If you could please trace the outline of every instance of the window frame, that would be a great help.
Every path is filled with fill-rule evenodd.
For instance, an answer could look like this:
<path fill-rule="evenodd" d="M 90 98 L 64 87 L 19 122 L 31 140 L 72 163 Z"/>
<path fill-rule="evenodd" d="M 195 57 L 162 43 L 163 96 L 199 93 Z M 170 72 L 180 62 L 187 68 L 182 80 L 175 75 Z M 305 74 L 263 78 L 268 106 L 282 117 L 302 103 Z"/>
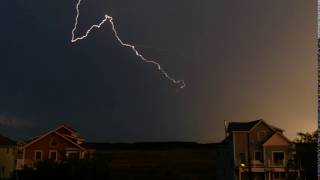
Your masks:
<path fill-rule="evenodd" d="M 272 151 L 272 164 L 277 165 L 279 164 L 277 163 L 275 163 L 274 160 L 274 154 L 277 153 L 283 153 L 283 161 L 282 165 L 284 165 L 286 157 L 285 152 L 283 151 Z"/>
<path fill-rule="evenodd" d="M 240 152 L 239 155 L 239 163 L 247 163 L 247 154 L 242 152 Z M 244 156 L 242 156 L 242 155 L 243 155 Z M 243 157 L 243 160 L 242 158 Z"/>
<path fill-rule="evenodd" d="M 52 160 L 57 161 L 58 159 L 58 151 L 56 150 L 49 150 L 49 159 Z M 53 153 L 53 151 L 56 155 L 55 154 L 55 159 L 52 159 L 52 157 L 51 153 Z"/>
<path fill-rule="evenodd" d="M 35 150 L 34 153 L 34 160 L 37 161 L 42 161 L 43 159 L 43 150 Z M 40 158 L 41 159 L 37 159 L 37 153 L 41 153 Z"/>

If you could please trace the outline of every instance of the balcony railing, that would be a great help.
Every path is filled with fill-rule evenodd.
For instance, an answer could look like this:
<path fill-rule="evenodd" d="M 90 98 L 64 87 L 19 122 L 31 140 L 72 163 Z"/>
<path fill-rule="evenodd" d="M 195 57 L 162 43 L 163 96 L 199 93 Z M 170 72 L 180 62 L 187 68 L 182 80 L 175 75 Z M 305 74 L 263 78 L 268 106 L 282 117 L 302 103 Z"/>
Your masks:
<path fill-rule="evenodd" d="M 252 160 L 251 162 L 251 166 L 254 167 L 285 167 L 286 165 L 285 161 L 284 160 L 275 162 L 270 161 L 266 160 L 265 162 L 260 160 Z"/>
<path fill-rule="evenodd" d="M 251 163 L 252 166 L 255 167 L 264 167 L 264 162 L 260 160 L 253 160 Z"/>
<path fill-rule="evenodd" d="M 282 168 L 286 167 L 286 161 L 282 160 L 281 161 L 273 162 L 270 160 L 260 161 L 262 160 L 252 160 L 251 163 L 251 167 L 264 168 Z M 235 162 L 237 167 L 238 166 L 242 163 L 240 162 Z M 244 163 L 247 167 L 248 165 L 248 163 L 246 162 L 241 162 Z"/>
<path fill-rule="evenodd" d="M 286 162 L 284 160 L 272 161 L 268 160 L 270 161 L 266 161 L 265 164 L 266 167 L 285 167 L 286 166 Z"/>

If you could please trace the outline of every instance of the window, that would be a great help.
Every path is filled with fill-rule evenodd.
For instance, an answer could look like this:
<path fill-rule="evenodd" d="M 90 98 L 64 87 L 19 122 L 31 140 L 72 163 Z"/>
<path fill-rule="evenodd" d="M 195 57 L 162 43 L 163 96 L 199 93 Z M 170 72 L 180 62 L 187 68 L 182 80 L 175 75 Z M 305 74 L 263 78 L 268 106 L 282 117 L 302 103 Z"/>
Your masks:
<path fill-rule="evenodd" d="M 262 155 L 261 151 L 255 151 L 254 156 L 254 160 L 257 160 L 262 161 Z"/>
<path fill-rule="evenodd" d="M 243 163 L 247 160 L 246 159 L 245 153 L 241 153 L 239 154 L 240 162 Z"/>
<path fill-rule="evenodd" d="M 10 149 L 11 148 L 7 147 L 6 152 L 8 155 L 10 153 Z"/>
<path fill-rule="evenodd" d="M 284 152 L 273 152 L 272 155 L 273 153 L 272 159 L 273 157 L 273 163 L 276 164 L 280 165 L 284 163 Z"/>
<path fill-rule="evenodd" d="M 279 177 L 280 179 L 280 173 L 278 172 L 274 172 L 274 178 L 278 179 Z"/>
<path fill-rule="evenodd" d="M 57 158 L 57 151 L 55 150 L 50 150 L 49 155 L 49 157 L 51 160 L 55 160 L 56 162 Z"/>
<path fill-rule="evenodd" d="M 51 148 L 52 147 L 56 147 L 58 143 L 57 144 L 57 140 L 53 138 L 50 143 Z"/>
<path fill-rule="evenodd" d="M 35 154 L 34 159 L 37 160 L 42 160 L 42 151 L 38 151 L 40 150 L 36 151 L 35 150 Z"/>

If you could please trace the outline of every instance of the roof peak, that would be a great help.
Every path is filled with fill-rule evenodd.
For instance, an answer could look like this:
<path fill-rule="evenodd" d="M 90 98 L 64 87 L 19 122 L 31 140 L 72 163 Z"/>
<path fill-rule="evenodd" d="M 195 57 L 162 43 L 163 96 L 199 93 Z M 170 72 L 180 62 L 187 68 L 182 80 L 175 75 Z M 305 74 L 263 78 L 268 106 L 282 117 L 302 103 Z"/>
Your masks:
<path fill-rule="evenodd" d="M 71 127 L 65 124 L 63 124 L 54 129 L 55 130 L 57 130 L 61 128 L 65 128 L 73 132 L 77 133 L 78 131 Z"/>
<path fill-rule="evenodd" d="M 229 132 L 238 131 L 250 131 L 251 129 L 252 128 L 257 124 L 262 121 L 264 122 L 264 120 L 262 119 L 257 119 L 259 120 L 255 120 L 247 122 L 230 122 L 228 125 L 227 131 Z"/>
<path fill-rule="evenodd" d="M 255 122 L 264 121 L 263 119 L 259 119 L 250 121 L 242 122 L 233 122 L 235 121 L 232 122 L 232 121 L 228 123 L 244 123 L 243 124 L 247 123 L 251 123 Z"/>

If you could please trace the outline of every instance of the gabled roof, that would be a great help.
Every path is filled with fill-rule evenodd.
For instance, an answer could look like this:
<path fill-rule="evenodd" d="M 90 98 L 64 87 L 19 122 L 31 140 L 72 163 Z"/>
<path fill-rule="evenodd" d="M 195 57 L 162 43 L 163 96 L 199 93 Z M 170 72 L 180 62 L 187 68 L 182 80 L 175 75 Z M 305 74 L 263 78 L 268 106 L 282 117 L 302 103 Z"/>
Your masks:
<path fill-rule="evenodd" d="M 229 133 L 235 131 L 250 131 L 251 127 L 252 128 L 262 120 L 263 119 L 261 119 L 257 120 L 248 122 L 230 122 L 228 125 L 228 126 L 227 130 Z"/>
<path fill-rule="evenodd" d="M 259 124 L 263 123 L 269 127 L 269 128 L 275 132 L 280 131 L 278 132 L 283 132 L 284 130 L 280 128 L 274 126 L 267 123 L 262 119 L 257 119 L 259 120 L 256 120 L 248 122 L 230 122 L 228 126 L 227 132 L 230 133 L 234 131 L 242 131 L 246 132 L 247 131 L 251 131 L 256 128 Z"/>
<path fill-rule="evenodd" d="M 58 131 L 63 129 L 68 131 L 70 135 L 73 133 L 78 133 L 76 130 L 65 125 L 61 125 L 56 128 L 48 132 L 41 135 L 35 136 L 25 141 L 26 145 L 27 144 L 33 141 L 34 141 L 39 138 L 49 133 L 50 132 L 54 131 L 58 132 Z M 65 134 L 60 132 L 60 134 L 67 135 Z"/>
<path fill-rule="evenodd" d="M 0 135 L 0 146 L 13 145 L 17 144 L 16 143 L 16 142 L 4 136 Z"/>
<path fill-rule="evenodd" d="M 84 150 L 86 149 L 80 145 L 74 140 L 70 139 L 67 135 L 59 133 L 58 131 L 63 128 L 64 129 L 68 130 L 71 133 L 77 133 L 77 131 L 64 125 L 62 125 L 42 135 L 37 137 L 26 143 L 23 147 L 24 148 L 25 148 L 36 142 L 53 133 L 54 133 L 59 136 L 61 137 L 72 144 Z M 81 140 L 83 139 L 75 138 L 77 139 Z M 74 138 L 76 137 L 72 137 Z"/>
<path fill-rule="evenodd" d="M 62 125 L 58 127 L 54 130 L 57 131 L 60 129 L 62 129 L 62 128 L 67 130 L 71 133 L 78 133 L 75 129 L 65 125 Z"/>
<path fill-rule="evenodd" d="M 291 141 L 287 138 L 280 132 L 275 132 L 274 134 L 263 143 L 263 146 L 281 145 L 290 145 L 291 143 Z"/>
<path fill-rule="evenodd" d="M 270 126 L 277 131 L 284 132 L 284 129 L 282 129 L 272 125 L 268 125 Z"/>
<path fill-rule="evenodd" d="M 49 135 L 53 133 L 54 133 L 59 136 L 61 137 L 70 143 L 80 148 L 81 149 L 86 150 L 85 148 L 74 142 L 67 138 L 61 134 L 53 130 L 54 131 L 51 131 L 40 137 L 29 143 L 24 145 L 23 148 L 25 148 L 36 142 L 37 142 Z"/>

